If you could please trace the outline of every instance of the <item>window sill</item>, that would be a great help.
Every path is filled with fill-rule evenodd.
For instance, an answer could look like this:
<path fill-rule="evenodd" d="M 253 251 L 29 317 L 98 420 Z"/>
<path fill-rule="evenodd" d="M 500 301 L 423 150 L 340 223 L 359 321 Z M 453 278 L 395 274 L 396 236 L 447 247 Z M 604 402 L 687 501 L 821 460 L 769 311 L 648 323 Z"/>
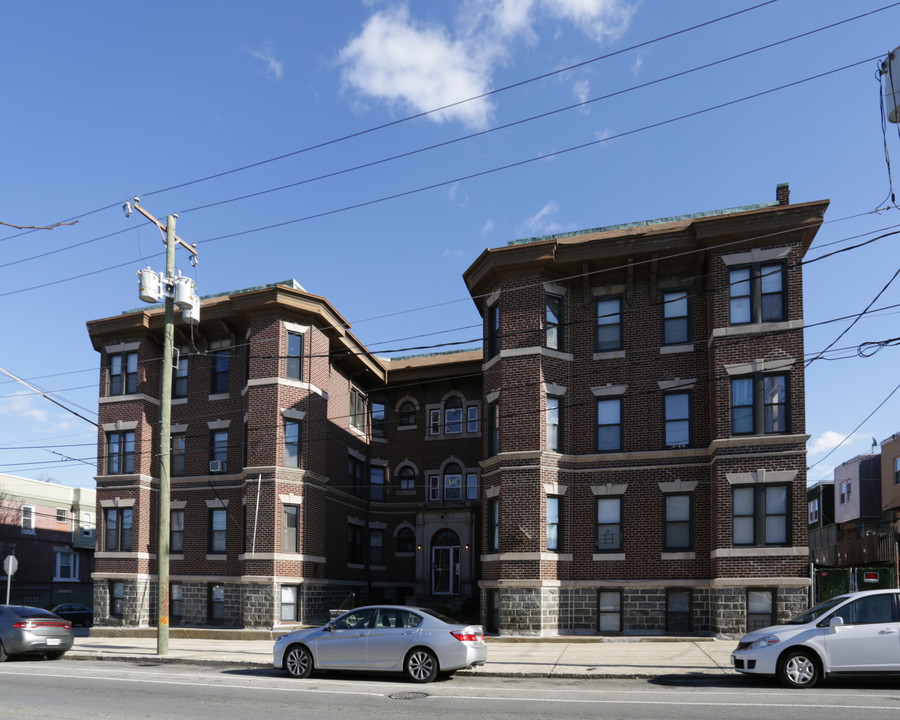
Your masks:
<path fill-rule="evenodd" d="M 674 354 L 690 352 L 694 352 L 694 347 L 693 343 L 687 343 L 685 344 L 674 344 L 660 347 L 660 354 Z"/>
<path fill-rule="evenodd" d="M 404 431 L 415 430 L 419 427 L 415 424 L 411 424 L 413 425 L 408 425 L 399 426 L 395 429 L 400 432 Z"/>
<path fill-rule="evenodd" d="M 211 394 L 208 396 L 208 400 L 211 401 L 225 400 L 230 397 L 230 393 L 220 393 L 216 394 Z"/>
<path fill-rule="evenodd" d="M 207 561 L 226 561 L 228 558 L 227 553 L 209 553 L 205 556 Z"/>
<path fill-rule="evenodd" d="M 626 355 L 625 350 L 616 350 L 612 351 L 595 352 L 593 355 L 593 360 L 602 360 L 625 359 Z"/>
<path fill-rule="evenodd" d="M 178 405 L 187 404 L 188 400 L 186 397 L 182 397 L 184 398 L 174 398 L 171 400 L 171 404 L 174 405 Z"/>
<path fill-rule="evenodd" d="M 617 553 L 594 553 L 592 559 L 597 562 L 625 561 L 627 555 L 623 552 L 619 552 Z"/>
<path fill-rule="evenodd" d="M 693 551 L 665 551 L 661 553 L 661 560 L 677 561 L 678 560 L 696 560 L 696 553 Z"/>

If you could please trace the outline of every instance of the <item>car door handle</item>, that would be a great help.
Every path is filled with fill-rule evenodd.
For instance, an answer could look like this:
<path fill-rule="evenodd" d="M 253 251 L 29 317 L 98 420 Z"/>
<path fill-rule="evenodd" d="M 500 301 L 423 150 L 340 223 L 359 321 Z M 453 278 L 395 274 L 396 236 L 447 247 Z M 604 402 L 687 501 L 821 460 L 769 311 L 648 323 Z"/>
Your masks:
<path fill-rule="evenodd" d="M 415 633 L 412 631 L 405 631 L 401 633 L 404 635 L 411 635 Z"/>
<path fill-rule="evenodd" d="M 879 634 L 893 634 L 896 632 L 895 630 L 890 628 L 886 628 L 879 631 Z"/>

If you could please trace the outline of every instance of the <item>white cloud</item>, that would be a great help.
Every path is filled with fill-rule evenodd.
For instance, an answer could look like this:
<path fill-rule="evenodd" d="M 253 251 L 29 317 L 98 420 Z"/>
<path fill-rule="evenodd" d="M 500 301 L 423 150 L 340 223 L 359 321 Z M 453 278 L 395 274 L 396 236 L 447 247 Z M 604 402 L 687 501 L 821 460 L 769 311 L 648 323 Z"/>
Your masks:
<path fill-rule="evenodd" d="M 572 88 L 572 93 L 576 101 L 580 103 L 584 103 L 590 99 L 590 82 L 585 79 L 581 79 L 574 84 Z M 584 105 L 578 110 L 585 115 L 590 115 L 590 105 Z"/>
<path fill-rule="evenodd" d="M 486 237 L 491 234 L 495 226 L 494 221 L 489 218 L 482 227 L 481 232 L 482 237 Z"/>
<path fill-rule="evenodd" d="M 273 49 L 271 43 L 267 42 L 259 49 L 246 48 L 248 53 L 253 57 L 266 63 L 266 73 L 272 75 L 275 79 L 280 81 L 283 77 L 284 69 L 283 63 L 279 61 L 275 58 Z"/>
<path fill-rule="evenodd" d="M 447 109 L 427 115 L 432 122 L 459 122 L 469 129 L 482 130 L 488 127 L 496 108 L 491 97 L 477 97 L 491 90 L 495 66 L 509 60 L 516 40 L 535 45 L 539 40 L 537 20 L 541 14 L 568 22 L 599 42 L 620 37 L 626 31 L 637 6 L 624 0 L 467 0 L 461 7 L 451 28 L 436 23 L 426 24 L 415 20 L 404 3 L 374 13 L 339 53 L 343 86 L 363 98 L 385 102 L 402 112 L 419 113 L 442 107 Z M 576 93 L 587 92 L 589 86 L 584 82 L 576 84 Z"/>
<path fill-rule="evenodd" d="M 561 226 L 551 220 L 551 216 L 555 215 L 559 210 L 559 204 L 555 201 L 549 201 L 537 213 L 526 220 L 520 228 L 519 234 L 525 236 L 534 237 L 552 234 L 561 231 Z"/>
<path fill-rule="evenodd" d="M 636 55 L 631 67 L 631 73 L 634 78 L 638 76 L 642 67 L 643 61 L 643 56 L 639 51 Z"/>
<path fill-rule="evenodd" d="M 47 423 L 49 417 L 46 411 L 37 407 L 34 396 L 21 396 L 15 395 L 7 398 L 0 406 L 0 414 L 26 419 L 41 423 Z"/>

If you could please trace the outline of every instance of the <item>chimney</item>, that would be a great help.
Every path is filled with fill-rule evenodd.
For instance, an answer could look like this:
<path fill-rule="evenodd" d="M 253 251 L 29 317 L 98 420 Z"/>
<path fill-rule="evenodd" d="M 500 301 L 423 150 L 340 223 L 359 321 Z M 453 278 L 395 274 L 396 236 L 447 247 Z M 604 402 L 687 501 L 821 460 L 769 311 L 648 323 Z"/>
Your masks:
<path fill-rule="evenodd" d="M 790 194 L 789 183 L 781 183 L 776 186 L 776 200 L 779 205 L 789 205 L 790 201 Z"/>

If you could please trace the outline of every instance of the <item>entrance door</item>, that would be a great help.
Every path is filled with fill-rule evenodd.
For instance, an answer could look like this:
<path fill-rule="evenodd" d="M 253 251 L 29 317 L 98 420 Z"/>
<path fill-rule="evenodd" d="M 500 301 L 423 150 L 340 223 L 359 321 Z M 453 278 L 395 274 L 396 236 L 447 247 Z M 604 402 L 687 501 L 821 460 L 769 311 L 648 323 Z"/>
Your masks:
<path fill-rule="evenodd" d="M 453 595 L 458 593 L 459 575 L 459 545 L 453 546 L 432 546 L 432 593 L 436 595 Z"/>

